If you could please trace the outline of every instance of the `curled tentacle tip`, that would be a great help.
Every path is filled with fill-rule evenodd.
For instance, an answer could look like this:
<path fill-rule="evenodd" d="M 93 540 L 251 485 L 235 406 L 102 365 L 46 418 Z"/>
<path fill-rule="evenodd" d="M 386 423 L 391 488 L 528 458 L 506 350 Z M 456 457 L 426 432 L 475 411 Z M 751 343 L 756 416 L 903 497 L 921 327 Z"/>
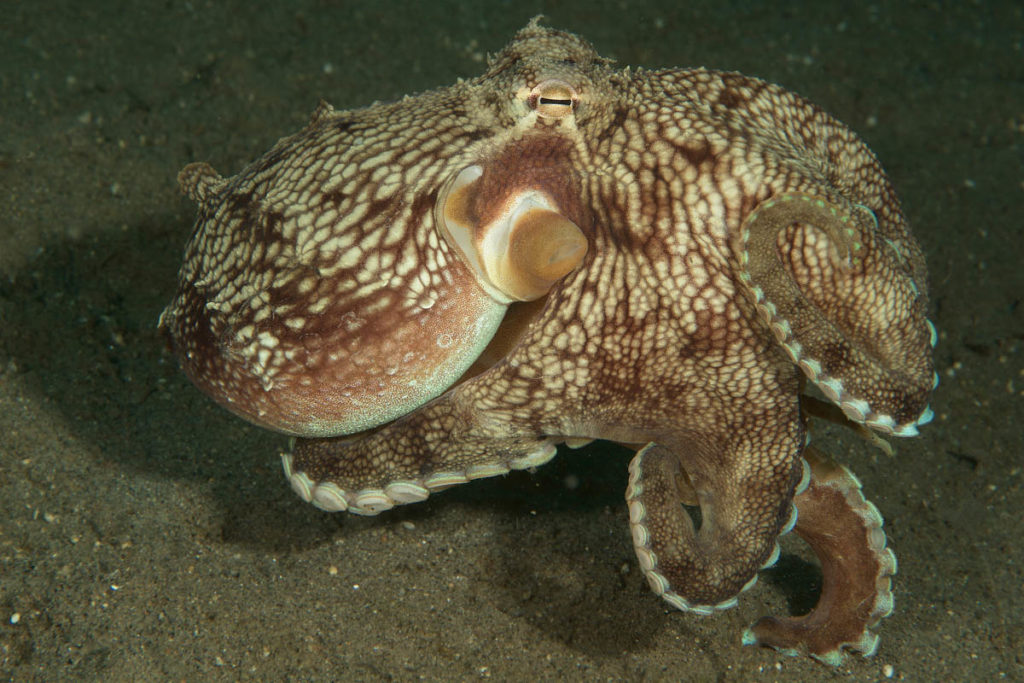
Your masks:
<path fill-rule="evenodd" d="M 795 657 L 799 655 L 799 650 L 792 648 L 775 647 L 762 642 L 755 632 L 753 628 L 746 628 L 742 635 L 741 641 L 744 646 L 763 646 L 772 647 L 775 651 L 784 656 Z"/>
<path fill-rule="evenodd" d="M 825 665 L 832 667 L 837 667 L 842 664 L 844 657 L 843 653 L 839 649 L 824 653 L 811 653 L 811 657 Z"/>

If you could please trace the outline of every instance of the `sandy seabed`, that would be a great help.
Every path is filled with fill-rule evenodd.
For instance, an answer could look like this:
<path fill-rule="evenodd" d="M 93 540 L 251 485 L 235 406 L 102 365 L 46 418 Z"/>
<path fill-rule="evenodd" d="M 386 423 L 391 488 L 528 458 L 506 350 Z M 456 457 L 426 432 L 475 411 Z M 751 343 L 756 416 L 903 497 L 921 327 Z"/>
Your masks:
<path fill-rule="evenodd" d="M 293 2 L 86 3 L 53 1 L 7 5 L 0 31 L 0 674 L 13 680 L 413 679 L 584 680 L 1024 680 L 1024 571 L 1022 462 L 1024 424 L 1022 219 L 1024 200 L 1024 19 L 1020 3 L 874 3 L 854 8 L 809 2 L 751 8 L 734 2 L 526 2 L 477 11 L 458 3 L 347 2 Z M 629 453 L 603 446 L 561 455 L 543 469 L 473 483 L 372 519 L 322 513 L 297 499 L 281 476 L 278 454 L 287 441 L 226 414 L 191 387 L 163 347 L 154 323 L 171 294 L 194 208 L 178 194 L 174 176 L 185 163 L 204 159 L 228 175 L 304 124 L 320 97 L 346 109 L 442 85 L 482 72 L 485 52 L 495 52 L 534 14 L 544 11 L 551 25 L 580 33 L 621 64 L 729 68 L 777 82 L 819 104 L 863 135 L 892 176 L 930 266 L 940 388 L 932 403 L 937 419 L 890 458 L 842 429 L 820 429 L 815 442 L 853 468 L 883 515 L 899 564 L 895 614 L 881 625 L 881 646 L 874 659 L 850 658 L 838 669 L 739 644 L 743 628 L 764 613 L 806 607 L 815 573 L 796 540 L 737 608 L 709 619 L 673 612 L 647 589 L 634 561 L 623 498 Z"/>

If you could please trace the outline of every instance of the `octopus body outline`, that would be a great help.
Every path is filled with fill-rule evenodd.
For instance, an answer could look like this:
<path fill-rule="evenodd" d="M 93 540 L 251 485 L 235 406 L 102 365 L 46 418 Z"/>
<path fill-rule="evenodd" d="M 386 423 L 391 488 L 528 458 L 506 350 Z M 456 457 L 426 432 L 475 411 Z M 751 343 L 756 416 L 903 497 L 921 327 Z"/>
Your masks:
<path fill-rule="evenodd" d="M 298 437 L 281 460 L 295 492 L 323 510 L 374 514 L 468 481 L 541 465 L 554 457 L 557 445 L 604 439 L 634 446 L 625 498 L 638 562 L 652 590 L 677 609 L 705 614 L 730 607 L 779 556 L 777 538 L 793 529 L 812 547 L 823 567 L 822 597 L 808 616 L 761 619 L 744 634 L 745 641 L 838 664 L 847 650 L 873 655 L 879 639 L 871 629 L 894 609 L 890 578 L 897 570 L 877 508 L 864 498 L 855 475 L 809 445 L 808 420 L 812 415 L 892 436 L 911 436 L 932 417 L 927 402 L 938 381 L 930 357 L 936 333 L 928 318 L 924 259 L 877 158 L 847 127 L 796 95 L 751 77 L 702 69 L 616 70 L 578 36 L 543 27 L 536 18 L 493 58 L 483 76 L 388 104 L 341 112 L 322 102 L 307 126 L 230 179 L 201 163 L 187 165 L 178 181 L 200 208 L 174 297 L 159 321 L 190 380 L 222 405 L 257 424 Z M 825 400 L 806 395 L 808 384 L 817 387 Z M 700 506 L 697 524 L 683 506 Z"/>

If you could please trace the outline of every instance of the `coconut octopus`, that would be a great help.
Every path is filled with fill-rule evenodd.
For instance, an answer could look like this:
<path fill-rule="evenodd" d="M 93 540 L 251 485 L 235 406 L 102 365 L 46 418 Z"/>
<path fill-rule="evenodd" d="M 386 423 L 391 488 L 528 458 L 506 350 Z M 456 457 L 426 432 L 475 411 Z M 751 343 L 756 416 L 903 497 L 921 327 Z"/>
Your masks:
<path fill-rule="evenodd" d="M 189 379 L 220 404 L 257 425 L 296 436 L 282 463 L 296 493 L 323 510 L 375 514 L 461 483 L 545 464 L 563 442 L 573 447 L 600 438 L 635 447 L 625 494 L 635 552 L 650 588 L 675 608 L 706 615 L 731 606 L 779 556 L 778 537 L 794 529 L 820 560 L 823 586 L 816 608 L 803 617 L 763 618 L 742 639 L 838 664 L 846 650 L 871 655 L 879 640 L 871 629 L 894 609 L 890 578 L 897 570 L 876 507 L 864 498 L 855 475 L 809 446 L 807 418 L 823 416 L 861 430 L 908 437 L 930 418 L 935 330 L 927 319 L 926 264 L 877 158 L 848 128 L 798 96 L 755 78 L 703 69 L 617 70 L 582 38 L 541 26 L 536 18 L 493 58 L 482 76 L 396 102 L 343 112 L 321 102 L 308 124 L 235 176 L 224 179 L 205 163 L 189 164 L 178 181 L 200 208 L 175 295 L 159 322 Z"/>

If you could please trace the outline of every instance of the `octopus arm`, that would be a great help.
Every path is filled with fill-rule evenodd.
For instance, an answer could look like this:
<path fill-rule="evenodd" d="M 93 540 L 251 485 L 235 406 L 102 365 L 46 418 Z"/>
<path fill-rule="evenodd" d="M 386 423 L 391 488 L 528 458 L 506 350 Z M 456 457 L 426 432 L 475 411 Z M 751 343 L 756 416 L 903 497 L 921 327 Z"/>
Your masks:
<path fill-rule="evenodd" d="M 754 585 L 758 570 L 773 563 L 778 553 L 776 538 L 787 530 L 792 511 L 790 502 L 801 473 L 799 453 L 804 435 L 799 420 L 779 413 L 749 416 L 719 431 L 649 444 L 637 453 L 630 465 L 630 481 L 626 494 L 635 549 L 645 576 L 653 591 L 678 609 L 706 614 L 735 605 L 738 594 Z M 699 529 L 681 503 L 692 501 L 694 493 L 701 515 Z"/>
<path fill-rule="evenodd" d="M 821 565 L 823 577 L 821 593 L 816 606 L 808 615 L 786 618 L 766 617 L 757 622 L 744 636 L 744 643 L 770 646 L 785 651 L 805 650 L 814 658 L 831 665 L 839 665 L 845 649 L 871 656 L 877 648 L 878 638 L 870 629 L 892 612 L 894 604 L 891 589 L 891 576 L 898 571 L 895 556 L 887 547 L 880 514 L 875 506 L 864 498 L 859 481 L 849 470 L 831 461 L 813 448 L 808 448 L 804 454 L 811 468 L 810 484 L 794 499 L 799 517 L 794 531 L 813 549 Z"/>
<path fill-rule="evenodd" d="M 935 339 L 934 328 L 924 315 L 927 302 L 924 287 L 896 245 L 879 231 L 876 217 L 869 208 L 848 203 L 839 206 L 821 197 L 795 193 L 783 193 L 761 203 L 743 222 L 740 278 L 750 292 L 760 314 L 792 361 L 853 421 L 894 436 L 911 436 L 933 415 L 926 405 L 936 382 L 931 352 Z"/>
<path fill-rule="evenodd" d="M 374 515 L 400 504 L 420 502 L 432 493 L 476 479 L 507 474 L 511 470 L 538 467 L 554 457 L 558 440 L 537 435 L 526 420 L 519 425 L 498 421 L 471 404 L 473 382 L 453 389 L 420 409 L 373 432 L 344 437 L 297 440 L 291 452 L 282 454 L 285 473 L 295 491 L 305 500 L 324 510 Z"/>

